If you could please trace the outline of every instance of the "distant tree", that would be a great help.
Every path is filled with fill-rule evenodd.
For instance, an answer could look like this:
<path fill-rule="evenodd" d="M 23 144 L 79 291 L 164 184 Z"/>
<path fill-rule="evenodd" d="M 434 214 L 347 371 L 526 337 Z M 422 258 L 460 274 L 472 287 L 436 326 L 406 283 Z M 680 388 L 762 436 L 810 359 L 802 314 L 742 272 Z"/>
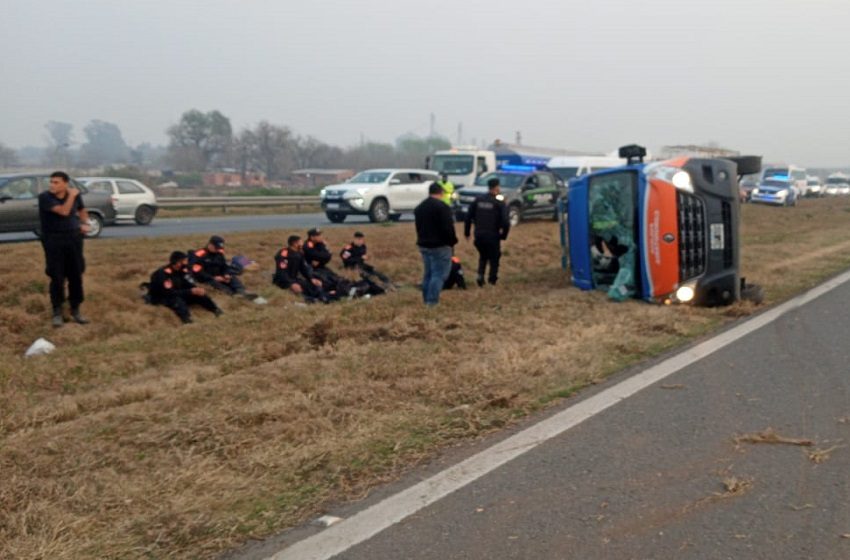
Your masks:
<path fill-rule="evenodd" d="M 70 154 L 69 149 L 73 139 L 73 126 L 69 123 L 51 120 L 45 124 L 48 134 L 47 140 L 48 148 L 44 154 L 45 162 L 49 165 L 67 167 L 70 162 Z"/>
<path fill-rule="evenodd" d="M 19 164 L 19 160 L 17 154 L 15 150 L 4 145 L 5 144 L 0 143 L 0 168 L 7 168 L 16 166 Z"/>
<path fill-rule="evenodd" d="M 294 151 L 293 155 L 294 159 L 295 167 L 300 169 L 309 168 L 329 168 L 341 165 L 343 157 L 343 152 L 338 148 L 324 143 L 311 136 L 296 138 L 293 145 Z"/>
<path fill-rule="evenodd" d="M 169 156 L 182 164 L 200 165 L 195 170 L 204 170 L 214 165 L 217 159 L 229 152 L 233 138 L 230 120 L 220 112 L 216 110 L 205 113 L 195 109 L 183 113 L 179 123 L 170 127 L 167 131 L 170 139 L 169 150 Z"/>
<path fill-rule="evenodd" d="M 423 167 L 427 156 L 437 150 L 443 150 L 451 148 L 451 142 L 445 138 L 437 136 L 427 137 L 421 137 L 409 134 L 398 138 L 396 142 L 396 149 L 398 157 L 397 164 L 401 166 L 410 167 Z"/>
<path fill-rule="evenodd" d="M 80 164 L 85 165 L 96 165 L 122 163 L 129 161 L 130 150 L 126 143 L 118 126 L 113 123 L 95 119 L 91 121 L 83 130 L 87 140 L 80 148 Z"/>
<path fill-rule="evenodd" d="M 397 153 L 393 145 L 389 144 L 372 142 L 368 142 L 348 149 L 345 153 L 343 159 L 344 164 L 342 167 L 357 169 L 361 169 L 379 167 L 394 167 L 398 165 L 398 160 Z"/>
<path fill-rule="evenodd" d="M 245 162 L 249 161 L 256 167 L 265 173 L 269 179 L 279 179 L 293 169 L 294 163 L 295 142 L 291 131 L 288 127 L 275 125 L 265 121 L 261 121 L 252 129 L 246 129 L 240 136 L 240 142 L 247 158 Z"/>

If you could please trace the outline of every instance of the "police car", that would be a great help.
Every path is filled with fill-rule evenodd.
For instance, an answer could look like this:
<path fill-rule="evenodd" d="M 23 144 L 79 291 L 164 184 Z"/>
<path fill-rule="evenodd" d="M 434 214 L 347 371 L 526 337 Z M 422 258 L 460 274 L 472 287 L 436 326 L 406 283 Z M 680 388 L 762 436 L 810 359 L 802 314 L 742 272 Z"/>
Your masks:
<path fill-rule="evenodd" d="M 565 183 L 552 172 L 540 170 L 534 166 L 505 164 L 496 171 L 479 176 L 473 186 L 462 188 L 455 192 L 453 207 L 456 219 L 462 222 L 466 217 L 470 204 L 488 193 L 488 182 L 495 177 L 499 180 L 502 195 L 508 208 L 511 226 L 515 226 L 523 220 L 538 217 L 557 219 L 558 200 L 565 196 L 567 191 Z"/>

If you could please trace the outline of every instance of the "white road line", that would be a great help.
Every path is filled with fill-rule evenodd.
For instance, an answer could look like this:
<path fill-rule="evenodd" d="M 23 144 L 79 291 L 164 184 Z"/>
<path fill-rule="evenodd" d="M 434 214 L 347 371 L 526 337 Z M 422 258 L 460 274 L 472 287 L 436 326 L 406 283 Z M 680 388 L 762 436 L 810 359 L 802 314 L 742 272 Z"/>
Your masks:
<path fill-rule="evenodd" d="M 850 280 L 850 270 L 785 303 L 748 320 L 710 339 L 684 351 L 550 417 L 407 489 L 385 499 L 315 535 L 295 543 L 271 556 L 268 560 L 327 560 L 372 537 L 389 527 L 455 491 L 473 482 L 501 466 L 638 392 L 776 320 L 783 315 L 823 295 Z"/>

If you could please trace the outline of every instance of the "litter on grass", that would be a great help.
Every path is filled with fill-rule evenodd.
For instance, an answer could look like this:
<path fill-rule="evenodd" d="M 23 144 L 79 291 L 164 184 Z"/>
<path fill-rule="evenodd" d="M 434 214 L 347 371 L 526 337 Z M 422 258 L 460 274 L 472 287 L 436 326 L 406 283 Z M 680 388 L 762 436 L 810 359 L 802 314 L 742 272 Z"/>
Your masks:
<path fill-rule="evenodd" d="M 736 444 L 742 443 L 761 444 L 759 443 L 776 444 L 781 444 L 803 446 L 810 446 L 815 445 L 813 441 L 807 439 L 786 437 L 777 434 L 773 428 L 768 428 L 762 431 L 754 433 L 741 435 L 734 438 Z"/>

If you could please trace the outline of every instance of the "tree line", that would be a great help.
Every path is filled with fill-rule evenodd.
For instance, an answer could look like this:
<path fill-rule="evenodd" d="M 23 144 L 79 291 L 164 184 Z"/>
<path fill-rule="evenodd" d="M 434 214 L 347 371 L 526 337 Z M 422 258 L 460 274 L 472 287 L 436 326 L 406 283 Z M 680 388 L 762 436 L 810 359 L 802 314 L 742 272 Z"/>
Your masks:
<path fill-rule="evenodd" d="M 179 121 L 166 129 L 168 146 L 155 146 L 148 143 L 130 147 L 116 124 L 100 120 L 92 120 L 83 129 L 84 141 L 75 148 L 73 125 L 64 122 L 50 121 L 45 125 L 47 146 L 42 150 L 40 163 L 56 166 L 90 168 L 112 165 L 131 165 L 144 169 L 158 168 L 183 173 L 196 173 L 230 168 L 242 174 L 261 172 L 271 180 L 285 180 L 297 169 L 315 168 L 334 169 L 361 169 L 373 167 L 421 167 L 427 155 L 433 151 L 450 147 L 450 142 L 441 136 L 423 137 L 412 134 L 401 135 L 394 143 L 368 142 L 345 148 L 328 144 L 310 135 L 299 135 L 287 126 L 263 121 L 235 132 L 228 117 L 216 110 L 205 112 L 193 108 L 183 113 Z M 11 167 L 32 158 L 33 154 L 14 150 L 0 144 L 0 167 Z"/>

